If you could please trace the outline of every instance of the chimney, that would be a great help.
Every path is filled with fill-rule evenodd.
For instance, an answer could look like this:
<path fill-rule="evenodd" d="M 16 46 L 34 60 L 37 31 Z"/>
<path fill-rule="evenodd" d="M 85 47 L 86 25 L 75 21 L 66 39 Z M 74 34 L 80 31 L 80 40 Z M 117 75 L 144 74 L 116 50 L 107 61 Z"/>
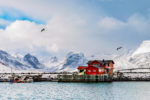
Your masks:
<path fill-rule="evenodd" d="M 102 61 L 104 62 L 104 58 Z"/>

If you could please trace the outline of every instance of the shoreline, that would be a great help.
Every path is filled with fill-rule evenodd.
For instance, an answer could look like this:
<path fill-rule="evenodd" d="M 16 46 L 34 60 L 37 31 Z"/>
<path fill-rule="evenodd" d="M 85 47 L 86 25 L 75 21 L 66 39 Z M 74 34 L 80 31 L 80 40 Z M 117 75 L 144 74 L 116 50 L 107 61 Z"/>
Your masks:
<path fill-rule="evenodd" d="M 81 75 L 70 73 L 12 73 L 14 74 L 8 73 L 0 73 L 1 77 L 0 75 L 0 82 L 11 82 L 9 81 L 13 78 L 11 77 L 18 77 L 20 78 L 25 76 L 25 77 L 29 78 L 29 77 L 33 79 L 33 83 L 36 82 L 65 82 L 70 83 L 68 82 L 81 83 L 94 83 L 111 82 L 133 82 L 133 81 L 137 82 L 141 82 L 146 81 L 146 82 L 150 81 L 150 73 L 145 77 L 137 75 L 133 76 L 125 76 L 121 74 L 122 75 L 118 74 L 115 74 L 111 76 L 105 75 L 99 75 L 101 76 L 95 75 Z M 23 82 L 28 83 L 25 81 L 20 81 Z"/>
<path fill-rule="evenodd" d="M 150 80 L 148 79 L 145 79 L 141 80 L 119 80 L 105 81 L 97 81 L 99 82 L 95 81 L 66 81 L 52 80 L 48 80 L 36 81 L 30 82 L 32 83 L 45 82 L 52 82 L 65 83 L 106 83 L 119 82 L 150 82 Z M 0 83 L 7 82 L 9 83 L 11 81 L 7 80 L 0 80 Z M 26 83 L 28 83 L 27 81 Z"/>

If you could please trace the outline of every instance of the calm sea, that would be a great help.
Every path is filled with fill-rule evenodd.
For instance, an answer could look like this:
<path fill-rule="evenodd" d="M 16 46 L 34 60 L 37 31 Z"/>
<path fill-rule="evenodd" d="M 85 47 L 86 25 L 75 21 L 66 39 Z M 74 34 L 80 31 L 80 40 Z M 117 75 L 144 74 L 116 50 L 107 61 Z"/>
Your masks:
<path fill-rule="evenodd" d="M 48 82 L 42 82 L 38 83 L 20 83 L 16 84 L 4 83 L 0 83 L 0 100 L 150 100 L 150 82 L 122 82 L 102 83 L 66 83 Z"/>

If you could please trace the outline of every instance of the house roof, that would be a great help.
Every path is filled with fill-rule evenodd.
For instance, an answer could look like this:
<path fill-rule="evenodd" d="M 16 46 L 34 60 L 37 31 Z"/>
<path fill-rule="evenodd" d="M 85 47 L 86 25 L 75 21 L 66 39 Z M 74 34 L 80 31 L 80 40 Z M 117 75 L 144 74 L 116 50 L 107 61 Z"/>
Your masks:
<path fill-rule="evenodd" d="M 110 64 L 112 62 L 114 65 L 114 61 L 112 60 L 90 60 L 90 62 L 89 60 L 87 64 L 89 64 L 93 62 L 94 61 L 96 61 L 102 64 Z"/>
<path fill-rule="evenodd" d="M 86 69 L 88 67 L 86 66 L 79 66 L 78 69 Z"/>

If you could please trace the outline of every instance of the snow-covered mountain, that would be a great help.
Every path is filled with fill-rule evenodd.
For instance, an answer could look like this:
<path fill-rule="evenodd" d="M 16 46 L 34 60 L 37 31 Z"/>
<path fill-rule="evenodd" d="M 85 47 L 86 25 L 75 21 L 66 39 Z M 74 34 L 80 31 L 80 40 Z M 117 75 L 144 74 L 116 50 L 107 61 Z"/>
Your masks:
<path fill-rule="evenodd" d="M 7 52 L 0 50 L 0 62 L 6 65 L 6 66 L 10 66 L 16 68 L 17 69 L 24 69 L 24 65 L 25 66 L 22 62 L 21 64 L 21 60 L 20 62 L 19 59 L 16 58 L 7 53 Z M 14 67 L 14 66 L 15 66 L 16 67 Z"/>
<path fill-rule="evenodd" d="M 41 72 L 39 71 L 34 69 L 30 70 L 32 69 L 25 70 L 21 69 L 23 70 L 19 69 L 20 70 L 13 68 L 12 68 L 8 66 L 7 66 L 4 64 L 0 62 L 0 73 L 13 73 L 11 72 L 16 73 L 22 73 L 35 72 Z"/>
<path fill-rule="evenodd" d="M 1 62 L 0 63 L 0 72 L 7 73 L 11 73 L 11 68 L 6 66 L 6 65 Z"/>
<path fill-rule="evenodd" d="M 58 58 L 55 56 L 53 57 L 51 57 L 49 61 L 51 63 L 53 63 L 58 62 Z"/>
<path fill-rule="evenodd" d="M 54 57 L 53 56 L 53 61 L 51 57 L 49 64 L 48 62 L 46 65 L 47 66 L 52 70 L 50 71 L 59 71 L 57 72 L 64 71 L 68 71 L 73 72 L 71 71 L 76 71 L 78 66 L 81 66 L 86 65 L 87 61 L 87 60 L 83 53 L 74 53 L 72 52 L 68 53 L 66 57 L 62 60 L 58 61 L 58 58 L 56 62 L 56 58 Z"/>
<path fill-rule="evenodd" d="M 150 53 L 145 53 L 141 54 L 135 55 L 129 59 L 129 63 L 130 62 L 137 66 L 141 68 L 150 68 Z"/>
<path fill-rule="evenodd" d="M 24 71 L 31 70 L 48 72 L 52 72 L 69 71 L 76 71 L 78 66 L 86 66 L 88 61 L 88 60 L 103 59 L 109 59 L 114 60 L 115 64 L 115 65 L 114 69 L 116 70 L 120 69 L 137 68 L 141 68 L 146 67 L 150 68 L 150 41 L 143 41 L 139 47 L 133 52 L 127 51 L 119 52 L 121 53 L 115 52 L 114 54 L 104 55 L 99 54 L 93 55 L 89 57 L 84 56 L 84 54 L 82 53 L 71 52 L 67 54 L 65 58 L 60 60 L 56 57 L 55 56 L 50 58 L 49 61 L 43 64 L 34 56 L 30 54 L 26 54 L 24 57 L 19 55 L 15 56 L 13 54 L 13 56 L 9 54 L 5 51 L 0 50 L 0 72 L 3 71 L 3 72 L 8 71 L 10 71 L 10 68 L 12 68 L 19 71 L 23 70 Z"/>
<path fill-rule="evenodd" d="M 25 62 L 29 65 L 36 69 L 40 69 L 44 68 L 44 64 L 43 66 L 36 57 L 31 55 L 32 54 L 26 54 L 24 57 L 24 62 Z"/>
<path fill-rule="evenodd" d="M 138 55 L 141 54 L 150 53 L 150 40 L 145 40 L 147 41 L 143 41 L 140 45 L 135 51 L 136 52 L 133 52 L 132 56 Z"/>
<path fill-rule="evenodd" d="M 150 68 L 150 41 L 143 41 L 141 44 L 135 51 L 131 56 L 129 60 L 129 62 L 130 62 L 135 65 L 141 68 Z"/>
<path fill-rule="evenodd" d="M 82 66 L 87 65 L 86 62 L 87 64 L 87 59 L 85 57 L 83 53 L 75 53 L 71 52 L 69 53 L 68 53 L 64 61 L 63 65 L 62 65 L 60 70 L 62 70 L 69 71 L 67 70 L 72 71 L 73 71 L 77 69 L 78 66 Z"/>
<path fill-rule="evenodd" d="M 69 71 L 73 71 L 77 70 L 77 67 L 80 66 L 86 65 L 87 61 L 87 60 L 83 53 L 75 53 L 71 52 L 67 54 L 67 55 L 64 59 L 60 60 L 59 61 L 57 57 L 51 57 L 49 61 L 50 62 L 48 62 L 44 64 L 40 63 L 40 61 L 34 56 L 30 54 L 29 53 L 24 56 L 25 57 L 19 56 L 17 56 L 13 55 L 13 56 L 9 54 L 5 51 L 0 50 L 0 73 L 3 70 L 10 72 L 11 67 L 13 70 L 14 71 L 26 71 L 31 70 L 29 71 L 33 70 L 31 71 L 35 70 L 36 71 L 52 72 Z"/>
<path fill-rule="evenodd" d="M 124 54 L 115 58 L 114 57 L 115 64 L 116 62 L 115 67 L 117 69 L 121 69 L 136 68 L 150 68 L 150 41 L 143 41 L 137 49 L 133 52 L 128 53 L 124 53 Z"/>
<path fill-rule="evenodd" d="M 15 70 L 34 70 L 34 68 L 36 72 L 36 69 L 40 69 L 44 68 L 44 65 L 43 65 L 39 62 L 37 58 L 29 54 L 25 55 L 24 58 L 20 58 L 12 56 L 5 51 L 0 50 L 0 62 L 2 65 L 1 67 L 0 65 L 1 69 L 5 69 L 3 68 L 1 68 L 5 66 L 5 67 L 14 69 Z"/>

